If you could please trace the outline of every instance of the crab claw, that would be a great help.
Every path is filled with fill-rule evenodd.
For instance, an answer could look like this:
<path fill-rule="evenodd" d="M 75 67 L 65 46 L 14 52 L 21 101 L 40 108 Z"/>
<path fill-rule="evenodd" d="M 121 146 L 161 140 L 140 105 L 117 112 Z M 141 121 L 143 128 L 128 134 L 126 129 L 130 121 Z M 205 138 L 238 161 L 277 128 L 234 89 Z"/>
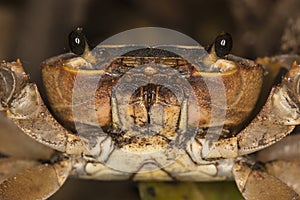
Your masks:
<path fill-rule="evenodd" d="M 267 173 L 264 168 L 250 163 L 249 162 L 240 160 L 236 162 L 233 169 L 233 173 L 238 187 L 240 191 L 246 200 L 265 200 L 284 199 L 299 200 L 300 196 L 291 188 L 279 179 Z"/>
<path fill-rule="evenodd" d="M 4 111 L 7 106 L 8 102 L 12 99 L 13 95 L 19 91 L 21 90 L 24 85 L 28 81 L 29 77 L 24 71 L 22 66 L 20 60 L 15 61 L 17 62 L 6 62 L 4 61 L 0 63 L 0 111 Z"/>
<path fill-rule="evenodd" d="M 266 147 L 280 140 L 293 131 L 296 125 L 300 125 L 300 66 L 295 61 L 289 70 L 282 80 L 281 84 L 273 87 L 268 98 L 266 103 L 262 109 L 259 113 L 246 128 L 241 131 L 238 135 L 239 155 L 243 155 L 251 153 L 257 151 Z"/>
<path fill-rule="evenodd" d="M 71 154 L 80 154 L 86 151 L 79 137 L 71 133 L 59 124 L 53 117 L 45 105 L 35 84 L 30 82 L 29 77 L 24 71 L 21 63 L 18 59 L 16 62 L 2 62 L 0 65 L 0 111 L 5 111 L 7 117 L 11 120 L 26 134 L 37 141 L 53 149 Z"/>
<path fill-rule="evenodd" d="M 0 183 L 0 199 L 6 200 L 19 199 L 27 200 L 36 199 L 46 199 L 49 197 L 59 189 L 65 181 L 68 176 L 71 169 L 71 162 L 67 160 L 61 161 L 57 163 L 53 164 L 43 164 L 31 161 L 21 161 L 10 159 L 6 159 L 0 163 L 0 169 L 9 170 L 6 168 L 14 169 L 11 171 L 18 172 L 15 174 L 5 174 L 8 178 L 1 182 Z M 17 168 L 15 169 L 10 165 L 17 164 Z M 0 180 L 4 177 L 0 177 Z"/>
<path fill-rule="evenodd" d="M 297 94 L 297 99 L 300 103 L 300 93 L 299 95 L 300 82 L 299 84 L 300 78 L 299 76 L 300 72 L 300 65 L 295 61 L 292 66 L 288 73 L 288 76 L 291 78 L 289 79 L 284 80 L 288 82 L 287 85 L 291 84 L 290 88 L 294 88 L 294 89 L 293 93 L 294 92 L 296 96 Z"/>
<path fill-rule="evenodd" d="M 290 69 L 285 76 L 282 81 L 281 87 L 279 90 L 275 91 L 275 93 L 272 100 L 272 104 L 276 106 L 276 110 L 275 107 L 273 108 L 278 119 L 276 120 L 280 123 L 287 125 L 296 125 L 300 124 L 300 107 L 299 109 L 300 101 L 300 68 L 300 64 L 299 66 L 295 60 Z"/>

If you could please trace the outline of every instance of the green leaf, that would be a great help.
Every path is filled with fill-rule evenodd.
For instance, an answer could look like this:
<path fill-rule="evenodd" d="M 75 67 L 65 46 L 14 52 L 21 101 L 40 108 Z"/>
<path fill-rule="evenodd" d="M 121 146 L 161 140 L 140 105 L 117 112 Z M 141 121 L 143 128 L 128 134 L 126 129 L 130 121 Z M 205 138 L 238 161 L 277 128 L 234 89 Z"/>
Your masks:
<path fill-rule="evenodd" d="M 139 189 L 141 200 L 164 200 L 168 199 L 177 200 L 242 200 L 244 199 L 238 190 L 234 182 L 229 181 L 227 182 L 143 182 L 139 183 Z"/>

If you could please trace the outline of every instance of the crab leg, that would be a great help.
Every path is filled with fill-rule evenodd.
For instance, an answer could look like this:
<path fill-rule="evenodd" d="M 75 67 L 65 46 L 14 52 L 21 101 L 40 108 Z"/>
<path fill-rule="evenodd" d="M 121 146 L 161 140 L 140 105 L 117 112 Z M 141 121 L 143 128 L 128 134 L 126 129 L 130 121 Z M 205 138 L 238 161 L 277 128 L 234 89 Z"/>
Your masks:
<path fill-rule="evenodd" d="M 236 162 L 233 169 L 233 173 L 238 187 L 245 199 L 250 200 L 256 199 L 257 200 L 263 200 L 284 199 L 288 199 L 299 200 L 300 198 L 298 194 L 291 188 L 286 184 L 279 179 L 273 176 L 268 173 L 261 167 L 251 163 L 247 161 L 239 160 L 241 161 Z"/>
<path fill-rule="evenodd" d="M 300 176 L 299 172 L 300 166 L 300 134 L 298 134 L 289 136 L 269 147 L 258 152 L 257 156 L 257 160 L 264 162 L 267 172 L 278 178 L 294 189 L 300 195 L 300 184 L 299 186 Z"/>
<path fill-rule="evenodd" d="M 299 174 L 300 164 L 299 143 L 300 135 L 296 134 L 287 137 L 275 144 L 259 152 L 256 159 L 266 163 L 259 166 L 261 167 L 255 167 L 255 165 L 249 162 L 244 161 L 240 161 L 235 164 L 233 172 L 237 183 L 240 190 L 243 194 L 245 198 L 256 198 L 257 193 L 261 192 L 265 194 L 261 196 L 257 199 L 263 198 L 267 198 L 272 199 L 273 191 L 274 190 L 275 194 L 280 193 L 278 196 L 274 197 L 276 199 L 292 199 L 294 196 L 293 190 L 300 195 L 300 188 L 299 184 L 300 176 Z M 284 197 L 279 195 L 288 195 Z M 299 197 L 295 197 L 295 199 L 299 199 Z M 268 193 L 265 191 L 269 191 Z"/>
<path fill-rule="evenodd" d="M 29 82 L 29 78 L 24 71 L 20 61 L 10 63 L 2 62 L 0 66 L 0 111 L 5 111 L 7 117 L 11 119 L 24 133 L 43 144 L 44 144 L 56 150 L 69 153 L 70 154 L 79 154 L 85 151 L 84 147 L 79 137 L 69 132 L 65 129 L 53 118 L 43 102 L 35 84 Z"/>
<path fill-rule="evenodd" d="M 35 140 L 29 137 L 25 134 L 10 120 L 6 117 L 5 118 L 5 114 L 0 112 L 0 152 L 5 155 L 10 156 L 21 158 L 32 159 L 39 159 L 46 160 L 50 158 L 54 151 L 54 150 L 44 145 L 39 143 Z"/>
<path fill-rule="evenodd" d="M 0 183 L 1 183 L 8 178 L 21 171 L 25 170 L 38 164 L 38 162 L 30 160 L 22 160 L 14 158 L 1 158 L 0 161 Z"/>
<path fill-rule="evenodd" d="M 292 66 L 288 72 L 283 79 L 281 85 L 273 88 L 266 103 L 260 112 L 252 122 L 243 130 L 237 135 L 239 150 L 239 155 L 242 155 L 251 153 L 266 147 L 274 143 L 283 138 L 287 135 L 294 129 L 296 125 L 300 124 L 300 110 L 299 106 L 300 102 L 299 86 L 300 66 L 295 61 Z"/>
<path fill-rule="evenodd" d="M 298 133 L 289 136 L 274 144 L 269 147 L 262 150 L 257 153 L 257 160 L 261 161 L 262 162 L 269 162 L 274 160 L 289 159 L 300 159 L 300 134 Z"/>
<path fill-rule="evenodd" d="M 279 179 L 290 187 L 296 192 L 300 195 L 300 184 L 299 186 L 300 176 L 299 172 L 300 166 L 300 159 L 286 159 L 284 160 L 278 160 L 270 162 L 265 165 L 266 170 L 269 174 L 274 176 Z"/>
<path fill-rule="evenodd" d="M 66 160 L 63 161 L 59 162 L 52 165 L 50 164 L 40 164 L 32 163 L 31 164 L 29 160 L 28 163 L 24 162 L 22 166 L 24 169 L 19 168 L 20 172 L 13 174 L 7 174 L 11 175 L 0 184 L 0 200 L 6 200 L 21 199 L 25 200 L 38 199 L 46 199 L 59 189 L 65 181 L 68 176 L 71 169 L 71 162 Z M 4 168 L 11 166 L 11 162 L 0 162 L 0 167 Z M 15 160 L 11 160 L 12 163 L 20 164 L 20 161 Z"/>

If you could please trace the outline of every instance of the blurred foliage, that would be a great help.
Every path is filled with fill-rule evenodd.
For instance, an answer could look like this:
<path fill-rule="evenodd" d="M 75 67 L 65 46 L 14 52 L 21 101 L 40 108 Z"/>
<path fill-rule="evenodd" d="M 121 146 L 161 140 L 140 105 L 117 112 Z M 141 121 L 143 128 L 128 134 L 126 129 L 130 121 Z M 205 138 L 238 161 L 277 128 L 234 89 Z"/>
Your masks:
<path fill-rule="evenodd" d="M 238 190 L 234 182 L 226 182 L 182 182 L 173 183 L 169 182 L 149 182 L 139 183 L 139 189 L 140 195 L 142 200 L 164 200 L 168 199 L 177 200 L 243 200 L 242 196 Z"/>

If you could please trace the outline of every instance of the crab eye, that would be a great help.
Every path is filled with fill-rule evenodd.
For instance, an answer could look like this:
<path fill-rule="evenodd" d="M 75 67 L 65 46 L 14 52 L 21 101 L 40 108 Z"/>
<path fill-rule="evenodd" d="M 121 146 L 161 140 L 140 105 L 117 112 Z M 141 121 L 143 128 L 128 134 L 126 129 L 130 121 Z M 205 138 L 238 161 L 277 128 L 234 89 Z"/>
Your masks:
<path fill-rule="evenodd" d="M 215 48 L 215 52 L 218 57 L 223 57 L 228 54 L 229 54 L 232 48 L 233 43 L 231 35 L 227 33 L 221 33 L 215 40 L 214 44 Z"/>
<path fill-rule="evenodd" d="M 72 31 L 69 35 L 68 40 L 69 38 L 69 45 L 70 49 L 74 54 L 81 55 L 85 52 L 87 43 L 85 35 L 83 33 L 83 29 L 81 28 L 77 28 L 76 30 Z"/>

